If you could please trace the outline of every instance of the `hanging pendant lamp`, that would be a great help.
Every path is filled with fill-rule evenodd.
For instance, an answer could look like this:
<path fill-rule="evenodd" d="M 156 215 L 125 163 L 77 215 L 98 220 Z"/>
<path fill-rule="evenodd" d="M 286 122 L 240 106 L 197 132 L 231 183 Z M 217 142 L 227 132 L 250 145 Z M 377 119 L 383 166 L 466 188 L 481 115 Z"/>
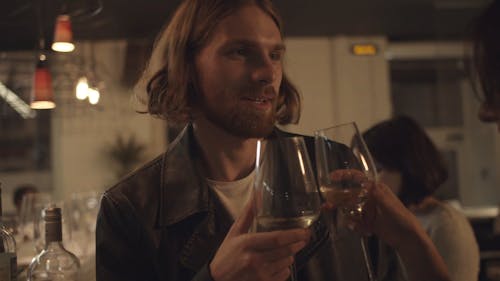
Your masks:
<path fill-rule="evenodd" d="M 42 54 L 40 56 L 36 66 L 34 75 L 33 80 L 32 91 L 31 96 L 32 98 L 30 106 L 33 109 L 52 109 L 56 107 L 53 96 L 52 80 L 50 72 L 47 66 L 46 56 Z"/>
<path fill-rule="evenodd" d="M 73 41 L 73 36 L 71 22 L 69 14 L 62 14 L 57 17 L 54 32 L 54 41 L 52 45 L 52 50 L 59 52 L 72 52 L 75 48 Z"/>

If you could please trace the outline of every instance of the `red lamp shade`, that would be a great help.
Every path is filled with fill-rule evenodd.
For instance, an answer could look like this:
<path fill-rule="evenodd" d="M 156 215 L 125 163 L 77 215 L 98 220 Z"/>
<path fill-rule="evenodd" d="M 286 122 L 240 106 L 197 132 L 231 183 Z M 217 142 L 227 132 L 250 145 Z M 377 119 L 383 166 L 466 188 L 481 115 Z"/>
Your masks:
<path fill-rule="evenodd" d="M 56 107 L 53 96 L 53 92 L 51 79 L 51 75 L 44 61 L 40 60 L 37 65 L 34 75 L 32 89 L 32 100 L 30 106 L 33 109 L 51 109 Z"/>
<path fill-rule="evenodd" d="M 52 50 L 60 52 L 72 52 L 75 48 L 74 44 L 72 43 L 73 39 L 72 27 L 71 26 L 70 16 L 65 14 L 57 16 L 54 33 L 54 42 L 52 45 Z"/>

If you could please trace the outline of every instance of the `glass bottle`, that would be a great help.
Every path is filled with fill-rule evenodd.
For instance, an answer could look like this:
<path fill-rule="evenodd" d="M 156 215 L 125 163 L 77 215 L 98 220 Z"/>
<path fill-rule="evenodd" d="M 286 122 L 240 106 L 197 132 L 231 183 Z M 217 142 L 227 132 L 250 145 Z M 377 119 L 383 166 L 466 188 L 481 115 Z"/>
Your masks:
<path fill-rule="evenodd" d="M 16 248 L 15 240 L 13 236 L 5 227 L 3 223 L 2 210 L 1 187 L 0 185 L 0 280 L 12 281 L 16 280 L 17 267 Z"/>
<path fill-rule="evenodd" d="M 80 266 L 79 260 L 75 255 L 64 248 L 62 241 L 62 229 L 61 208 L 54 207 L 50 207 L 44 210 L 45 232 L 45 247 L 38 255 L 33 258 L 28 270 L 28 281 L 72 281 L 77 280 L 77 277 Z"/>

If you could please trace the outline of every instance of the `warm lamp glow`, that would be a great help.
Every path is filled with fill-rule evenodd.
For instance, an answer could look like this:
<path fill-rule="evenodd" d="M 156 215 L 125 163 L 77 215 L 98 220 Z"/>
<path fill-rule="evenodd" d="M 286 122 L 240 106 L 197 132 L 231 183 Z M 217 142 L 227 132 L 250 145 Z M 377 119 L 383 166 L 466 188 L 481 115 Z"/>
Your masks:
<path fill-rule="evenodd" d="M 35 71 L 33 80 L 32 91 L 32 100 L 30 106 L 33 109 L 51 109 L 56 106 L 54 100 L 53 96 L 53 92 L 51 80 L 51 75 L 46 65 L 44 60 L 40 60 L 37 65 Z"/>
<path fill-rule="evenodd" d="M 52 50 L 59 52 L 72 52 L 75 48 L 74 44 L 73 43 L 63 42 L 54 42 L 52 45 Z"/>
<path fill-rule="evenodd" d="M 71 23 L 69 15 L 64 14 L 57 16 L 54 34 L 54 42 L 52 45 L 52 50 L 59 52 L 72 52 L 75 48 L 74 44 L 72 43 L 73 37 Z"/>
<path fill-rule="evenodd" d="M 378 48 L 375 44 L 367 43 L 365 44 L 353 44 L 351 47 L 351 51 L 354 55 L 361 56 L 374 56 L 378 54 Z"/>
<path fill-rule="evenodd" d="M 32 103 L 31 101 L 30 107 L 33 109 L 52 109 L 56 107 L 56 104 L 52 101 L 33 101 Z"/>
<path fill-rule="evenodd" d="M 89 87 L 88 92 L 89 103 L 94 105 L 98 103 L 100 98 L 100 94 L 97 88 L 90 88 Z"/>
<path fill-rule="evenodd" d="M 81 77 L 78 81 L 77 85 L 76 86 L 76 95 L 77 99 L 81 100 L 85 100 L 88 96 L 89 87 L 87 78 L 85 77 Z"/>

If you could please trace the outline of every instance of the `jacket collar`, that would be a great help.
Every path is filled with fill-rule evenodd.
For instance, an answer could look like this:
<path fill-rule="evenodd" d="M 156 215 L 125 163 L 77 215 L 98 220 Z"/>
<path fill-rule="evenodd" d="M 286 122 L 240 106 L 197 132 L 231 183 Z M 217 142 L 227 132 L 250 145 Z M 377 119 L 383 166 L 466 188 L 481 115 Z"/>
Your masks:
<path fill-rule="evenodd" d="M 160 227 L 168 226 L 176 223 L 188 217 L 200 212 L 207 212 L 209 209 L 209 199 L 208 188 L 200 188 L 206 186 L 202 170 L 199 151 L 194 140 L 192 125 L 188 124 L 179 135 L 170 145 L 162 160 L 161 175 L 159 209 L 157 224 Z"/>
<path fill-rule="evenodd" d="M 218 247 L 222 242 L 233 221 L 231 217 L 215 194 L 211 192 L 205 179 L 200 159 L 201 155 L 194 139 L 192 126 L 188 124 L 180 134 L 170 145 L 164 156 L 162 166 L 161 185 L 158 220 L 159 228 L 169 227 L 184 220 L 190 220 L 189 224 L 194 227 L 180 254 L 180 262 L 189 268 L 196 272 L 214 255 Z"/>
<path fill-rule="evenodd" d="M 194 138 L 193 129 L 192 124 L 189 123 L 181 132 L 179 135 L 170 145 L 162 160 L 159 206 L 157 220 L 157 226 L 162 227 L 171 225 L 181 221 L 186 218 L 201 212 L 209 212 L 211 201 L 208 187 L 204 177 L 204 173 L 201 163 L 201 154 Z M 291 136 L 292 134 L 282 131 L 275 127 L 272 134 L 278 136 Z M 311 146 L 307 143 L 308 148 Z"/>

